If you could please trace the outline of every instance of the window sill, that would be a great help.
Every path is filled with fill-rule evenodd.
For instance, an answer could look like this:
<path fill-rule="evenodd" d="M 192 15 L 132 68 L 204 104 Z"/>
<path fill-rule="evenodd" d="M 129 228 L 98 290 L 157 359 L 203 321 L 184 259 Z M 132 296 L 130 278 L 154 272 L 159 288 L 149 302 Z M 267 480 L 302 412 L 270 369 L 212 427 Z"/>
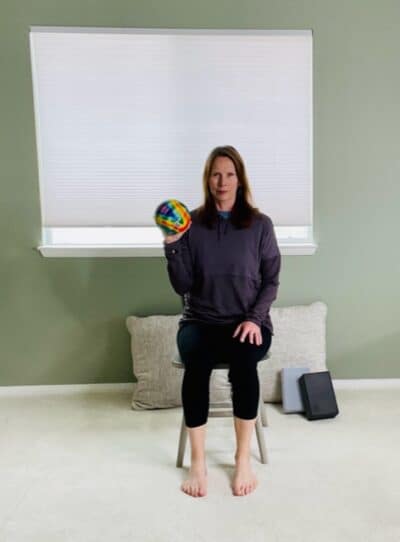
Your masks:
<path fill-rule="evenodd" d="M 36 248 L 43 257 L 164 257 L 164 247 L 159 245 L 90 245 L 55 244 L 51 245 L 41 245 Z M 317 244 L 313 243 L 280 243 L 279 248 L 282 255 L 311 255 L 315 253 L 317 249 Z"/>

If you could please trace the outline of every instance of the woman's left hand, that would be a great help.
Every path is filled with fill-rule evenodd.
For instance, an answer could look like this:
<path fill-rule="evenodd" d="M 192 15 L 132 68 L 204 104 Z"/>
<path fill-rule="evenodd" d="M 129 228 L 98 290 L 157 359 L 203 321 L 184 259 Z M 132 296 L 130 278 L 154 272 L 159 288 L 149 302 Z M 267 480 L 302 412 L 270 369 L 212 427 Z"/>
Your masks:
<path fill-rule="evenodd" d="M 251 321 L 245 321 L 239 324 L 233 335 L 234 338 L 241 331 L 242 333 L 240 337 L 240 341 L 243 342 L 248 334 L 249 336 L 249 340 L 252 345 L 255 342 L 256 345 L 262 345 L 262 336 L 260 326 Z"/>

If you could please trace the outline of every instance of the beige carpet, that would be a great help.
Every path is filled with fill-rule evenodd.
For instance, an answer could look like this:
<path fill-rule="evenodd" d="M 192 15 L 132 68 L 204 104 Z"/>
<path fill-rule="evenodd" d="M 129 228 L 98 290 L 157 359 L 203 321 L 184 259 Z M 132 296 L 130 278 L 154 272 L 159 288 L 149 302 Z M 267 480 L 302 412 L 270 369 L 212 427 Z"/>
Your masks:
<path fill-rule="evenodd" d="M 303 542 L 399 542 L 400 538 L 400 392 L 399 388 L 351 390 L 340 388 L 340 382 L 334 382 L 340 414 L 336 418 L 310 422 L 300 414 L 283 414 L 280 404 L 267 404 L 269 427 L 264 428 L 270 464 L 260 465 L 255 434 L 252 441 L 253 465 L 260 483 L 254 493 L 241 497 L 232 495 L 230 484 L 233 472 L 234 434 L 232 418 L 208 418 L 207 451 L 209 476 L 208 496 L 200 498 L 189 497 L 179 489 L 187 471 L 190 450 L 186 448 L 185 469 L 177 469 L 175 465 L 181 414 L 181 408 L 138 412 L 130 409 L 131 392 L 126 388 L 107 390 L 83 390 L 76 393 L 43 391 L 14 395 L 0 389 L 0 542 L 103 542 L 131 541 L 150 542 L 233 542 L 238 541 Z"/>

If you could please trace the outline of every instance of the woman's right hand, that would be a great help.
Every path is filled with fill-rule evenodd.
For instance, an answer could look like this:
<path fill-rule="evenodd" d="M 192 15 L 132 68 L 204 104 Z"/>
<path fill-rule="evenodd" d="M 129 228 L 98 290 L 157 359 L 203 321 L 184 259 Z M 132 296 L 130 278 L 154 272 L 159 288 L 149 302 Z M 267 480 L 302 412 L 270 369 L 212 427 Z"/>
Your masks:
<path fill-rule="evenodd" d="M 183 232 L 179 232 L 175 234 L 171 235 L 164 235 L 164 243 L 167 244 L 174 242 L 181 238 L 188 230 L 191 226 L 191 224 L 189 224 L 188 228 Z"/>

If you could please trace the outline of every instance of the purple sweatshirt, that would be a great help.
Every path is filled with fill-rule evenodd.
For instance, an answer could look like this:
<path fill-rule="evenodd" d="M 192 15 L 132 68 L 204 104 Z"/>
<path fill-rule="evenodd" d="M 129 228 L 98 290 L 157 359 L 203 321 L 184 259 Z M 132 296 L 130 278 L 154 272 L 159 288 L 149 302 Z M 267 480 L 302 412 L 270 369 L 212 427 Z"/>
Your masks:
<path fill-rule="evenodd" d="M 164 245 L 164 252 L 167 259 L 167 268 L 171 284 L 176 293 L 183 296 L 184 304 L 182 316 L 179 322 L 179 326 L 186 321 L 195 321 L 218 324 L 237 323 L 247 320 L 268 327 L 273 336 L 273 327 L 269 313 L 270 308 L 277 295 L 281 262 L 281 256 L 277 242 L 272 221 L 269 216 L 263 214 L 253 222 L 249 228 L 237 229 L 223 211 L 218 214 L 217 228 L 209 229 L 196 220 L 196 210 L 190 211 L 192 223 L 189 229 L 176 241 Z"/>

